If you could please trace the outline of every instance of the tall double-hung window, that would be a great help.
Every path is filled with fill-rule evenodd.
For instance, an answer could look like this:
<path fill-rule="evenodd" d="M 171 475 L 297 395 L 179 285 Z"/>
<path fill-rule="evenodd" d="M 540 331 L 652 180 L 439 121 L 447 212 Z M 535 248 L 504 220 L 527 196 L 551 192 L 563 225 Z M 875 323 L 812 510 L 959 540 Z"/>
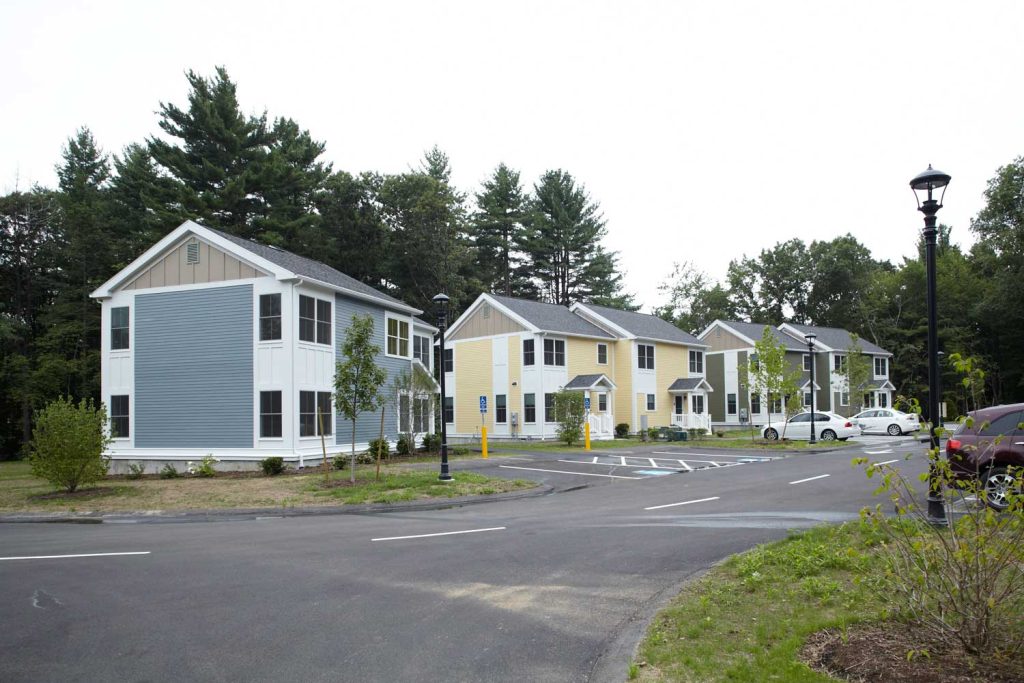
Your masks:
<path fill-rule="evenodd" d="M 390 356 L 395 356 L 405 358 L 410 357 L 410 323 L 406 320 L 404 320 L 388 315 L 386 319 L 386 354 Z"/>
<path fill-rule="evenodd" d="M 332 306 L 331 302 L 300 294 L 299 301 L 299 340 L 327 345 L 331 345 L 331 316 Z"/>
<path fill-rule="evenodd" d="M 702 374 L 704 365 L 704 355 L 702 351 L 690 350 L 689 353 L 689 371 L 692 373 Z"/>
<path fill-rule="evenodd" d="M 565 366 L 565 340 L 544 339 L 544 365 L 549 366 Z"/>
<path fill-rule="evenodd" d="M 637 348 L 638 350 L 638 368 L 652 370 L 654 369 L 654 345 L 638 344 Z"/>
<path fill-rule="evenodd" d="M 110 348 L 113 350 L 124 350 L 129 349 L 129 307 L 115 307 L 111 308 L 110 331 Z"/>
<path fill-rule="evenodd" d="M 332 394 L 328 392 L 299 391 L 300 402 L 300 437 L 306 437 L 332 434 L 332 409 L 331 402 Z M 321 428 L 321 416 L 322 418 L 322 431 Z"/>
<path fill-rule="evenodd" d="M 260 295 L 259 300 L 260 317 L 259 318 L 260 341 L 278 340 L 282 339 L 281 311 L 281 293 Z"/>

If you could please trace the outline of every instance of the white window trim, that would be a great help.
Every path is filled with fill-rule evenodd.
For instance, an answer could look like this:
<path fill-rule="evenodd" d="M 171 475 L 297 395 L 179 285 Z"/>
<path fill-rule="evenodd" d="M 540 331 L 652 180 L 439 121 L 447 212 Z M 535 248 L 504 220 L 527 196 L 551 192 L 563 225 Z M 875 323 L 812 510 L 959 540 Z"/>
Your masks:
<path fill-rule="evenodd" d="M 840 406 L 845 407 L 850 406 L 850 395 L 848 391 L 846 392 L 840 392 Z"/>
<path fill-rule="evenodd" d="M 132 354 L 134 343 L 134 314 L 132 302 L 110 306 L 109 311 L 106 330 L 108 338 L 106 342 L 108 352 L 112 357 L 128 356 Z M 124 348 L 114 349 L 112 346 L 113 329 L 112 324 L 112 311 L 116 308 L 127 308 L 129 318 L 127 330 L 128 330 L 128 346 Z"/>
<path fill-rule="evenodd" d="M 567 367 L 567 362 L 568 346 L 565 338 L 545 337 L 542 342 L 541 347 L 542 359 L 542 367 L 549 368 L 554 368 Z M 557 352 L 556 347 L 558 342 L 562 342 L 562 354 L 563 362 L 561 365 L 552 363 L 550 366 L 547 362 L 545 347 L 548 341 L 552 342 L 552 349 L 553 360 L 557 359 Z M 536 344 L 535 346 L 535 361 L 536 359 Z"/>
<path fill-rule="evenodd" d="M 690 367 L 689 372 L 695 375 L 704 375 L 704 365 L 705 359 L 703 351 L 691 349 L 688 355 L 688 367 Z M 693 361 L 699 359 L 699 363 L 700 369 L 694 369 L 690 366 L 694 365 Z"/>
<path fill-rule="evenodd" d="M 433 371 L 430 363 L 432 352 L 433 341 L 429 336 L 420 334 L 412 333 L 411 338 L 411 348 L 412 358 L 416 360 L 415 349 L 415 343 L 417 338 L 419 338 L 427 340 L 427 363 L 423 364 L 428 370 Z M 386 336 L 386 328 L 385 330 L 385 338 Z"/>
<path fill-rule="evenodd" d="M 811 358 L 810 354 L 802 354 L 802 367 L 803 371 L 809 372 L 811 368 L 810 369 L 811 363 Z"/>
<path fill-rule="evenodd" d="M 738 414 L 739 407 L 738 403 L 738 394 L 732 393 L 726 393 L 726 415 L 734 415 Z M 730 412 L 729 409 L 729 396 L 735 397 L 734 405 L 735 409 Z"/>
<path fill-rule="evenodd" d="M 655 373 L 657 368 L 656 351 L 656 344 L 638 343 L 636 357 L 637 359 L 636 368 L 639 372 L 646 373 Z M 639 349 L 643 346 L 649 347 L 651 350 L 650 358 L 651 358 L 653 367 L 649 368 L 645 367 L 639 367 L 639 362 L 640 354 Z"/>
<path fill-rule="evenodd" d="M 597 343 L 596 347 L 597 359 L 596 361 L 598 365 L 608 365 L 608 354 L 609 350 L 608 348 L 608 344 L 604 343 Z M 600 359 L 600 349 L 602 346 L 605 347 L 605 360 L 603 363 Z"/>
<path fill-rule="evenodd" d="M 407 316 L 402 316 L 385 311 L 384 340 L 384 355 L 391 358 L 412 359 L 413 345 L 413 328 L 412 319 Z M 408 337 L 406 338 L 407 344 L 408 355 L 393 354 L 388 351 L 389 332 L 388 328 L 390 320 L 395 320 L 401 323 L 403 322 L 407 324 Z M 399 336 L 397 345 L 400 349 L 401 336 Z"/>
<path fill-rule="evenodd" d="M 874 357 L 873 362 L 873 372 L 874 378 L 888 378 L 889 374 L 889 366 L 888 359 L 884 357 Z M 885 366 L 885 372 L 880 374 L 877 371 L 879 361 L 883 362 Z"/>
<path fill-rule="evenodd" d="M 334 317 L 336 313 L 335 308 L 336 304 L 334 300 L 321 297 L 309 292 L 299 291 L 295 300 L 295 332 L 297 344 L 306 348 L 321 349 L 334 347 L 335 329 Z M 316 341 L 317 325 L 320 321 L 318 317 L 319 307 L 314 302 L 314 316 L 313 341 L 301 339 L 301 297 L 311 298 L 315 302 L 320 301 L 331 304 L 331 314 L 332 318 L 329 322 L 331 326 L 328 344 L 321 343 Z M 278 343 L 282 341 L 284 336 L 284 331 L 282 327 L 282 340 L 272 340 L 265 343 Z M 282 326 L 284 318 L 284 310 L 282 306 Z M 258 307 L 258 295 L 256 298 Z"/>
<path fill-rule="evenodd" d="M 255 336 L 257 344 L 263 347 L 272 346 L 283 346 L 285 334 L 285 326 L 284 303 L 285 295 L 281 292 L 256 292 L 254 297 L 256 322 Z M 277 295 L 279 299 L 280 314 L 277 316 L 280 322 L 280 337 L 276 339 L 269 339 L 265 340 L 261 338 L 261 323 L 262 319 L 260 303 L 263 296 L 270 296 Z M 332 322 L 332 334 L 333 332 L 333 320 Z M 315 324 L 314 326 L 314 337 L 315 335 Z"/>
<path fill-rule="evenodd" d="M 112 425 L 113 415 L 111 411 L 108 415 L 108 431 L 111 436 L 111 441 L 117 443 L 130 443 L 134 433 L 133 418 L 134 420 L 132 394 L 127 394 L 118 393 L 108 396 L 106 405 L 112 410 L 112 398 L 115 396 L 126 396 L 128 399 L 128 417 L 129 425 L 128 429 L 129 433 L 128 436 L 120 436 L 114 437 L 112 434 Z M 123 351 L 128 351 L 128 349 L 123 349 Z"/>
<path fill-rule="evenodd" d="M 608 393 L 599 393 L 598 396 L 598 403 L 597 401 L 598 408 L 597 412 L 608 412 Z M 603 398 L 604 402 L 604 408 L 601 407 L 601 402 Z"/>
<path fill-rule="evenodd" d="M 652 393 L 645 393 L 645 412 L 657 412 L 657 395 Z M 651 403 L 649 399 L 654 398 L 653 403 L 654 407 L 649 407 Z"/>

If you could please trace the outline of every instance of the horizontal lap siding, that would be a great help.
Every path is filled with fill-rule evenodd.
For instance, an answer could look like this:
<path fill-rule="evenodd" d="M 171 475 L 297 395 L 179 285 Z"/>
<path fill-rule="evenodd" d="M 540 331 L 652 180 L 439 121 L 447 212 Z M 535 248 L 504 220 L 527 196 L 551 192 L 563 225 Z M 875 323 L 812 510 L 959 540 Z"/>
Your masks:
<path fill-rule="evenodd" d="M 376 363 L 387 371 L 387 380 L 382 390 L 386 395 L 384 431 L 385 437 L 393 440 L 397 438 L 397 415 L 394 403 L 391 399 L 390 386 L 396 375 L 403 371 L 411 370 L 411 361 L 385 356 L 385 313 L 383 308 L 337 295 L 335 301 L 335 359 L 338 363 L 343 360 L 341 349 L 347 331 L 354 315 L 370 315 L 374 323 L 374 332 L 373 341 L 381 350 Z M 356 442 L 362 444 L 379 437 L 381 413 L 380 409 L 372 413 L 366 412 L 358 414 L 356 422 Z M 335 443 L 340 446 L 350 445 L 352 440 L 352 423 L 337 412 L 335 435 Z"/>
<path fill-rule="evenodd" d="M 135 446 L 139 448 L 252 448 L 254 439 L 253 294 L 251 284 L 198 290 L 137 295 L 135 299 Z"/>

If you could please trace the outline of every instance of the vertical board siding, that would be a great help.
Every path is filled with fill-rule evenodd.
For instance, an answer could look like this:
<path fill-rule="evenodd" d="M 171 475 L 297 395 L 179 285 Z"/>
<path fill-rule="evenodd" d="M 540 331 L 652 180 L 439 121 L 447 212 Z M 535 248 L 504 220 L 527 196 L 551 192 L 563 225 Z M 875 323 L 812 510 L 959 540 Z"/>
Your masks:
<path fill-rule="evenodd" d="M 135 299 L 135 436 L 135 446 L 139 448 L 252 448 L 254 443 L 253 293 L 251 284 L 197 290 L 137 295 Z"/>
<path fill-rule="evenodd" d="M 387 379 L 383 390 L 386 396 L 385 406 L 384 437 L 393 440 L 397 439 L 397 412 L 390 390 L 391 383 L 400 372 L 411 370 L 411 360 L 389 357 L 385 355 L 385 310 L 379 306 L 336 295 L 335 302 L 335 361 L 343 360 L 341 350 L 345 336 L 354 315 L 370 315 L 374 322 L 374 330 L 373 341 L 381 350 L 376 363 L 387 371 Z M 357 416 L 355 435 L 357 444 L 362 444 L 379 437 L 381 413 L 379 408 L 375 413 L 363 412 Z M 335 443 L 339 446 L 351 445 L 352 440 L 352 423 L 336 410 Z"/>

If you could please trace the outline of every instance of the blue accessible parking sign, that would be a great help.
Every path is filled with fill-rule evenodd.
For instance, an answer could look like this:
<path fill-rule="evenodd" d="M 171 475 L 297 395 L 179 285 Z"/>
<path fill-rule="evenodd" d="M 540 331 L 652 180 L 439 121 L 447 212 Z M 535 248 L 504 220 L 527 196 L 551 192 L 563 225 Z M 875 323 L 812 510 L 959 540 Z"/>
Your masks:
<path fill-rule="evenodd" d="M 590 411 L 591 407 L 591 401 L 590 397 L 584 397 L 584 405 L 585 411 Z"/>
<path fill-rule="evenodd" d="M 487 397 L 483 395 L 479 396 L 480 410 L 482 414 L 487 412 Z"/>

